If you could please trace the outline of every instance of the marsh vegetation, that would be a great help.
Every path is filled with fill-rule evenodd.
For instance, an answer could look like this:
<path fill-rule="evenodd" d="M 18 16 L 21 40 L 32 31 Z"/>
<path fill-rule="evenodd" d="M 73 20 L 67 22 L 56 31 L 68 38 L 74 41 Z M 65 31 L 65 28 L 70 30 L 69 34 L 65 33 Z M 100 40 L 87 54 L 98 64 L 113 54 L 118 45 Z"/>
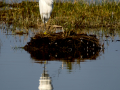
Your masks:
<path fill-rule="evenodd" d="M 120 10 L 120 2 L 114 2 L 116 1 L 108 2 L 97 3 L 92 3 L 90 4 L 86 2 L 80 1 L 78 2 L 63 2 L 65 3 L 58 2 L 54 2 L 54 8 L 51 17 L 48 22 L 47 25 L 59 25 L 63 27 L 65 31 L 66 30 L 79 30 L 82 28 L 92 28 L 105 27 L 116 28 L 120 28 L 120 14 L 119 16 Z M 31 28 L 29 27 L 38 28 L 42 27 L 42 22 L 40 18 L 39 7 L 38 3 L 33 1 L 24 1 L 20 3 L 7 4 L 3 2 L 0 2 L 0 8 L 1 6 L 0 13 L 0 21 L 4 21 L 7 24 L 13 24 L 13 28 L 20 27 L 26 29 Z"/>

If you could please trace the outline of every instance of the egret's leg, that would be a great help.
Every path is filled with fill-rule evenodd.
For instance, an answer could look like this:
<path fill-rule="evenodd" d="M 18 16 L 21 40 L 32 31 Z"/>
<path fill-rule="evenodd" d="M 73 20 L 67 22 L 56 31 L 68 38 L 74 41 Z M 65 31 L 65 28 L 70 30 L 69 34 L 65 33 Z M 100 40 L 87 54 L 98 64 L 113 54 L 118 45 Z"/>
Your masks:
<path fill-rule="evenodd" d="M 44 18 L 44 31 L 45 29 L 45 16 Z"/>

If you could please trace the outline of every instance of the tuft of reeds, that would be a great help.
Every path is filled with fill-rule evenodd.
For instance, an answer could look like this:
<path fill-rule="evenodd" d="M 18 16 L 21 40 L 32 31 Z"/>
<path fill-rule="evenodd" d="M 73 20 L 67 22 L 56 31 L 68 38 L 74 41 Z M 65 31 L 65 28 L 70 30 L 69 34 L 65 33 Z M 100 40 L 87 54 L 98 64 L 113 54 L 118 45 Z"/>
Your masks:
<path fill-rule="evenodd" d="M 41 22 L 39 18 L 39 12 L 38 3 L 34 2 L 23 1 L 22 3 L 16 4 L 18 3 L 10 4 L 8 6 L 9 8 L 8 9 L 4 8 L 2 9 L 4 10 L 0 10 L 0 18 L 1 16 L 0 20 L 4 21 L 9 24 L 12 24 L 17 27 L 29 28 L 30 27 L 35 27 L 37 26 L 39 22 Z"/>
<path fill-rule="evenodd" d="M 61 25 L 66 31 L 73 30 L 78 30 L 82 28 L 92 28 L 105 27 L 120 28 L 120 2 L 118 2 L 116 3 L 115 1 L 109 2 L 108 1 L 99 3 L 93 3 L 89 4 L 85 2 L 81 1 L 77 1 L 73 3 L 71 2 L 63 2 L 65 3 L 58 2 L 54 2 L 54 8 L 50 19 L 47 24 L 48 25 Z M 0 9 L 0 20 L 5 22 L 8 24 L 13 24 L 14 27 L 18 27 L 27 28 L 31 27 L 38 28 L 41 26 L 42 22 L 40 18 L 39 7 L 38 3 L 36 2 L 23 1 L 22 3 L 6 4 L 2 2 L 0 2 L 0 7 L 3 9 Z"/>

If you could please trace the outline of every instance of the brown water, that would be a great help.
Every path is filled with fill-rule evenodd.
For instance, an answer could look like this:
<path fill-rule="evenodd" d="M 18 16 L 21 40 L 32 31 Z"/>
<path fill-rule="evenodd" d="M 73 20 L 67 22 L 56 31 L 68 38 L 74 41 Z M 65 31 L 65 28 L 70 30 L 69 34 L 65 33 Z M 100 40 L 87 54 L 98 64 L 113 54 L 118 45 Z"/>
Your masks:
<path fill-rule="evenodd" d="M 88 33 L 96 34 L 104 44 L 105 49 L 99 53 L 99 56 L 94 59 L 80 59 L 80 62 L 76 59 L 73 63 L 69 60 L 65 61 L 66 60 L 60 60 L 46 61 L 48 60 L 41 61 L 37 61 L 31 57 L 29 53 L 18 47 L 22 47 L 27 44 L 26 43 L 30 41 L 30 37 L 34 36 L 35 35 L 31 33 L 31 31 L 29 35 L 13 35 L 15 34 L 10 31 L 10 28 L 6 27 L 1 27 L 0 30 L 0 90 L 52 90 L 120 90 L 120 41 L 120 37 L 117 31 L 113 32 L 115 33 L 110 33 L 106 32 L 102 29 L 94 30 L 90 30 Z M 105 37 L 107 35 L 110 37 Z"/>

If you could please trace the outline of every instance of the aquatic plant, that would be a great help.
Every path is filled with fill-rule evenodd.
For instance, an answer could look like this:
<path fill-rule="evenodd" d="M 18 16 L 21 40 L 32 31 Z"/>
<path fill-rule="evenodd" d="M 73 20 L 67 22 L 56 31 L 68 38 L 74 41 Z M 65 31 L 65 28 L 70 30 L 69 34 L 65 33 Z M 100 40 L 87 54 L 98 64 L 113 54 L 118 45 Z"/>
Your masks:
<path fill-rule="evenodd" d="M 50 19 L 47 24 L 48 25 L 61 25 L 66 31 L 75 30 L 79 30 L 82 28 L 92 28 L 105 27 L 120 28 L 120 14 L 119 16 L 120 10 L 120 2 L 118 2 L 116 3 L 115 1 L 109 2 L 108 1 L 99 3 L 93 3 L 89 4 L 85 2 L 81 1 L 75 1 L 74 3 L 70 2 L 63 2 L 65 3 L 58 2 L 54 2 L 54 8 Z M 0 7 L 3 9 L 0 9 L 0 20 L 3 21 L 8 24 L 13 24 L 15 28 L 16 27 L 28 28 L 31 27 L 37 28 L 42 27 L 42 22 L 40 18 L 38 2 L 28 1 L 24 1 L 21 3 L 6 4 L 2 2 L 0 2 Z"/>

